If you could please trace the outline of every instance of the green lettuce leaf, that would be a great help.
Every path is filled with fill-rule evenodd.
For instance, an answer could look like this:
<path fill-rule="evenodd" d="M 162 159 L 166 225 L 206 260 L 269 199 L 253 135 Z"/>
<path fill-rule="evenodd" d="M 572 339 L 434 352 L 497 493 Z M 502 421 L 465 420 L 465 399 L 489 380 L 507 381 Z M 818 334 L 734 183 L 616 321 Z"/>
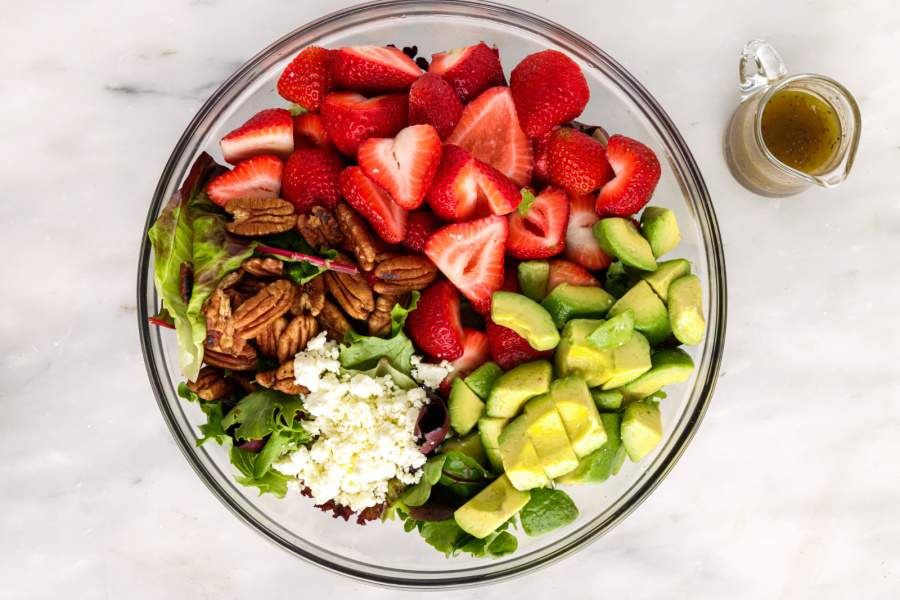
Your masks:
<path fill-rule="evenodd" d="M 284 497 L 287 491 L 288 477 L 275 470 L 269 470 L 261 475 L 256 475 L 256 464 L 259 454 L 245 451 L 233 445 L 230 452 L 231 461 L 241 474 L 235 478 L 238 483 L 245 486 L 255 487 L 259 490 L 259 494 L 270 493 L 280 498 Z"/>
<path fill-rule="evenodd" d="M 392 366 L 387 358 L 380 358 L 375 367 L 360 372 L 364 373 L 373 378 L 388 376 L 392 379 L 398 388 L 405 390 L 409 390 L 419 386 L 412 378 L 396 369 Z"/>
<path fill-rule="evenodd" d="M 427 543 L 448 557 L 461 553 L 469 554 L 475 557 L 487 557 L 496 558 L 510 554 L 517 549 L 518 543 L 514 535 L 506 531 L 514 521 L 510 519 L 484 539 L 475 538 L 462 530 L 453 518 L 440 521 L 415 521 L 408 518 L 404 523 L 404 529 L 408 531 L 417 530 Z"/>
<path fill-rule="evenodd" d="M 446 455 L 437 455 L 429 458 L 423 468 L 423 473 L 422 477 L 418 483 L 406 489 L 401 496 L 402 502 L 407 506 L 423 506 L 430 496 L 432 487 L 441 479 L 443 467 L 446 460 Z"/>
<path fill-rule="evenodd" d="M 409 308 L 404 308 L 397 305 L 391 311 L 392 323 L 390 337 L 364 336 L 353 332 L 349 333 L 345 341 L 347 345 L 342 345 L 339 358 L 342 366 L 349 369 L 367 370 L 375 367 L 380 359 L 386 358 L 391 366 L 406 375 L 411 375 L 411 358 L 415 351 L 412 343 L 402 330 L 404 326 L 409 313 L 415 310 L 419 297 L 419 292 L 412 292 Z"/>
<path fill-rule="evenodd" d="M 177 391 L 178 395 L 184 399 L 189 401 L 198 403 L 201 409 L 207 417 L 207 423 L 198 427 L 203 436 L 196 441 L 196 446 L 201 446 L 208 441 L 214 440 L 220 445 L 230 442 L 230 438 L 222 425 L 223 415 L 222 401 L 208 402 L 203 400 L 194 392 L 188 388 L 186 383 L 183 382 L 178 385 Z"/>

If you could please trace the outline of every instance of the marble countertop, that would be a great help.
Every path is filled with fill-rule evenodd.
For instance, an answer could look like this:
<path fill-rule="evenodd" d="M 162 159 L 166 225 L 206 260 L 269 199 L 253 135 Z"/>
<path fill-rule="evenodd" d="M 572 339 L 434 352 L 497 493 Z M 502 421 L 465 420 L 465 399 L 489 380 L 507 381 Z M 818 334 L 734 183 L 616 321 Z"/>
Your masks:
<path fill-rule="evenodd" d="M 726 247 L 729 282 L 729 338 L 717 393 L 699 433 L 673 473 L 639 509 L 601 542 L 537 574 L 493 587 L 449 594 L 458 598 L 561 597 L 657 598 L 891 598 L 900 590 L 900 199 L 900 9 L 894 1 L 764 1 L 737 3 L 708 0 L 661 9 L 658 3 L 527 0 L 517 4 L 561 23 L 601 45 L 636 75 L 666 108 L 692 148 L 714 199 Z M 205 98 L 244 60 L 293 27 L 351 2 L 240 2 L 232 0 L 73 3 L 48 0 L 5 5 L 0 34 L 0 160 L 5 197 L 0 206 L 0 281 L 0 580 L 0 598 L 217 598 L 319 597 L 393 598 L 400 594 L 351 582 L 309 566 L 273 547 L 232 517 L 189 469 L 161 420 L 146 378 L 135 325 L 137 242 L 157 177 L 177 137 Z M 779 201 L 753 196 L 734 183 L 719 150 L 725 122 L 736 103 L 737 50 L 752 37 L 765 37 L 777 46 L 792 70 L 831 74 L 857 94 L 865 123 L 855 172 L 844 186 Z"/>

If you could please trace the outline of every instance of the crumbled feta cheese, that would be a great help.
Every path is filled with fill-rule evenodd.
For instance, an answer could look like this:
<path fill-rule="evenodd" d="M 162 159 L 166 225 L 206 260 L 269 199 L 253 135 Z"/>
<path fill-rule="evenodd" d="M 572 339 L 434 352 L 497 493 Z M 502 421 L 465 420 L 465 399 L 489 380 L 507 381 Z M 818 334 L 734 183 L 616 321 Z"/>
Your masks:
<path fill-rule="evenodd" d="M 421 357 L 414 355 L 411 360 L 412 364 L 411 375 L 416 381 L 429 388 L 433 389 L 437 389 L 447 376 L 454 371 L 452 364 L 445 360 L 438 364 L 426 363 L 422 361 Z"/>
<path fill-rule="evenodd" d="M 306 349 L 295 356 L 294 363 L 294 371 L 296 383 L 305 387 L 312 392 L 318 390 L 321 384 L 323 373 L 338 373 L 340 369 L 338 345 L 334 342 L 326 340 L 326 332 L 323 331 L 308 342 Z"/>

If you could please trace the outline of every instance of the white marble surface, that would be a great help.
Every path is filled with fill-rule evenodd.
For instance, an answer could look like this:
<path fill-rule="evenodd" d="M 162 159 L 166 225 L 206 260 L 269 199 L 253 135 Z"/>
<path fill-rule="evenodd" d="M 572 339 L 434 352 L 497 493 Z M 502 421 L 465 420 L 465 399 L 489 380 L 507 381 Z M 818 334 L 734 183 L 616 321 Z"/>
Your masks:
<path fill-rule="evenodd" d="M 698 2 L 678 6 L 659 3 L 531 0 L 519 3 L 596 41 L 635 73 L 670 113 L 696 155 L 716 204 L 727 252 L 730 312 L 726 357 L 716 398 L 695 441 L 670 477 L 635 514 L 605 539 L 574 557 L 522 580 L 450 595 L 461 598 L 555 597 L 672 598 L 895 598 L 900 590 L 900 268 L 900 9 L 895 2 L 812 1 Z M 0 535 L 0 598 L 147 598 L 394 597 L 401 594 L 354 583 L 306 565 L 272 546 L 232 518 L 189 469 L 161 421 L 145 375 L 137 339 L 134 290 L 138 243 L 149 197 L 173 143 L 204 98 L 240 63 L 289 29 L 348 2 L 244 2 L 217 0 L 134 2 L 4 2 L 0 31 L 0 166 L 4 191 L 0 209 Z M 783 200 L 762 199 L 747 193 L 730 178 L 719 150 L 723 126 L 735 103 L 736 52 L 750 37 L 766 37 L 779 47 L 791 69 L 829 73 L 846 84 L 860 100 L 865 125 L 856 170 L 844 187 Z"/>

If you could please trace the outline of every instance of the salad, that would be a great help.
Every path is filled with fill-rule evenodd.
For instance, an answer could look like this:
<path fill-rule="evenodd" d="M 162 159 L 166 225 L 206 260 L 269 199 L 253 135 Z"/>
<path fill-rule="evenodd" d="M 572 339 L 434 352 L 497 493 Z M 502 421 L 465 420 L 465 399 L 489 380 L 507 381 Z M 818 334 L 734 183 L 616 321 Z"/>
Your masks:
<path fill-rule="evenodd" d="M 278 79 L 277 92 L 287 102 L 253 116 L 220 140 L 222 165 L 203 153 L 150 230 L 160 311 L 150 322 L 174 329 L 184 380 L 177 391 L 206 414 L 196 444 L 217 443 L 228 449 L 238 483 L 296 502 L 304 495 L 318 509 L 352 522 L 393 521 L 448 556 L 500 557 L 517 550 L 517 535 L 540 536 L 577 520 L 578 509 L 565 487 L 601 483 L 618 472 L 626 458 L 639 462 L 656 448 L 663 436 L 660 408 L 664 386 L 688 380 L 695 365 L 680 345 L 699 344 L 706 335 L 700 283 L 685 258 L 664 259 L 681 241 L 674 212 L 649 204 L 662 170 L 655 154 L 638 140 L 575 122 L 589 101 L 589 87 L 577 63 L 553 49 L 526 56 L 505 78 L 498 49 L 483 43 L 423 58 L 412 48 L 364 46 L 335 49 L 307 47 L 292 60 Z"/>

